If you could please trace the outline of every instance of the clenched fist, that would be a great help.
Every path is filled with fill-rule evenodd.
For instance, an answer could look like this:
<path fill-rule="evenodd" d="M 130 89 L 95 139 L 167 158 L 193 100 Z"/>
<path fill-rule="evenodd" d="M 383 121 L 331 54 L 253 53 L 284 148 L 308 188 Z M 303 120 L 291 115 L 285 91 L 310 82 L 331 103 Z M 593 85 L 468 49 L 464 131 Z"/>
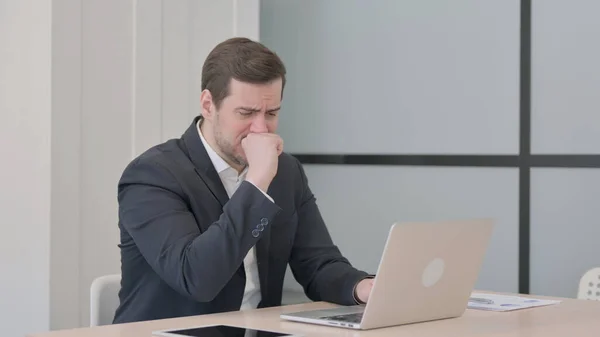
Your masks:
<path fill-rule="evenodd" d="M 250 133 L 240 142 L 245 153 L 246 160 L 248 165 L 248 171 L 246 180 L 252 183 L 266 193 L 270 184 L 277 172 L 278 166 L 278 157 L 283 151 L 283 140 L 277 134 L 267 133 Z"/>

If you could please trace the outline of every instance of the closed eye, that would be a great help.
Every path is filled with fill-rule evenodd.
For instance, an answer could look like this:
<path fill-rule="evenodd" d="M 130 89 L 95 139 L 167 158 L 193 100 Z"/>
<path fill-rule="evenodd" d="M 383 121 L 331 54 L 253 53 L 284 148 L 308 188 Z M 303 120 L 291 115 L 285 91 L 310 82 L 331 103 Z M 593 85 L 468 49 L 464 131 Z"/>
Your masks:
<path fill-rule="evenodd" d="M 249 107 L 240 107 L 236 109 L 239 114 L 243 116 L 249 116 L 255 113 L 260 112 L 260 109 L 251 108 Z"/>
<path fill-rule="evenodd" d="M 236 109 L 239 114 L 245 116 L 249 116 L 255 113 L 259 113 L 261 110 L 256 108 L 248 107 L 240 107 Z M 268 115 L 275 116 L 277 115 L 280 109 L 280 107 L 275 107 L 277 108 L 268 109 L 266 112 Z"/>
<path fill-rule="evenodd" d="M 276 107 L 278 108 L 275 108 L 267 110 L 267 114 L 274 116 L 276 116 L 278 113 L 280 109 L 280 107 Z"/>

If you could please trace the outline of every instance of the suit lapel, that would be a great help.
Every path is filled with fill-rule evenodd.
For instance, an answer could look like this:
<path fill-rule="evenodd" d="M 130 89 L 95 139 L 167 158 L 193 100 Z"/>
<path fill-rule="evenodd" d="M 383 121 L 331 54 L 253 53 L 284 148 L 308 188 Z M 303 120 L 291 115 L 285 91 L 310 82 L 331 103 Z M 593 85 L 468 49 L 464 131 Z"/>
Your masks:
<path fill-rule="evenodd" d="M 212 166 L 203 171 L 197 168 L 196 167 L 196 171 L 207 186 L 215 198 L 218 200 L 222 208 L 228 202 L 229 198 L 223 185 L 218 174 Z"/>
<path fill-rule="evenodd" d="M 225 189 L 218 174 L 215 169 L 209 156 L 199 136 L 196 124 L 201 117 L 196 117 L 188 129 L 183 135 L 182 139 L 188 151 L 188 154 L 195 167 L 197 173 L 207 186 L 215 198 L 218 200 L 222 207 L 226 204 L 229 199 Z"/>

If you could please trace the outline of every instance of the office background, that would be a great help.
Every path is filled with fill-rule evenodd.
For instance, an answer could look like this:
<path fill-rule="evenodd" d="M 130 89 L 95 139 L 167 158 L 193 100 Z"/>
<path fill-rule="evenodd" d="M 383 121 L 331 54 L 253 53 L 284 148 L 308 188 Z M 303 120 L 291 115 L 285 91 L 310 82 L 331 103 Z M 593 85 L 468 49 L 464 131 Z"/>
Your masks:
<path fill-rule="evenodd" d="M 0 196 L 0 259 L 3 270 L 0 280 L 0 320 L 8 335 L 88 325 L 90 284 L 95 277 L 119 272 L 116 183 L 125 165 L 136 155 L 160 141 L 179 136 L 198 112 L 199 72 L 206 54 L 217 42 L 237 34 L 260 40 L 283 56 L 289 72 L 280 129 L 288 151 L 301 158 L 332 235 L 345 255 L 358 267 L 374 273 L 391 222 L 472 217 L 493 217 L 496 229 L 477 285 L 479 289 L 574 297 L 579 278 L 585 270 L 600 265 L 598 212 L 600 129 L 600 46 L 600 23 L 596 18 L 600 5 L 596 0 L 395 1 L 291 0 L 170 1 L 74 0 L 56 1 L 0 0 L 0 156 L 3 160 Z M 287 288 L 291 294 L 299 289 L 288 273 Z"/>
<path fill-rule="evenodd" d="M 580 167 L 600 168 L 599 146 L 600 117 L 599 110 L 600 69 L 595 60 L 600 50 L 593 42 L 600 34 L 600 27 L 590 13 L 599 8 L 595 1 L 461 1 L 451 2 L 429 1 L 261 1 L 261 41 L 278 51 L 287 62 L 292 80 L 286 92 L 286 111 L 281 116 L 281 134 L 285 137 L 286 148 L 304 162 L 328 224 L 342 251 L 358 266 L 374 273 L 391 222 L 473 217 L 494 217 L 497 226 L 477 286 L 482 289 L 574 297 L 579 278 L 586 270 L 600 263 L 596 242 L 600 229 L 595 205 L 600 184 L 600 170 Z M 290 287 L 299 291 L 290 276 Z M 368 252 L 355 247 L 370 246 Z"/>

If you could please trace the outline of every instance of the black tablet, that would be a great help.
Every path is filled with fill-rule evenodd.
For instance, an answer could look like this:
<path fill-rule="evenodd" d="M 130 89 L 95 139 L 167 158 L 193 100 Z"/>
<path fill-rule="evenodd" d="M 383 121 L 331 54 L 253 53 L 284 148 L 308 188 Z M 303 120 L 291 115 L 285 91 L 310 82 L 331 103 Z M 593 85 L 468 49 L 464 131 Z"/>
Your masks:
<path fill-rule="evenodd" d="M 273 331 L 250 329 L 240 327 L 224 325 L 211 325 L 209 326 L 202 326 L 190 328 L 155 331 L 154 335 L 170 337 L 301 337 L 299 335 Z"/>

